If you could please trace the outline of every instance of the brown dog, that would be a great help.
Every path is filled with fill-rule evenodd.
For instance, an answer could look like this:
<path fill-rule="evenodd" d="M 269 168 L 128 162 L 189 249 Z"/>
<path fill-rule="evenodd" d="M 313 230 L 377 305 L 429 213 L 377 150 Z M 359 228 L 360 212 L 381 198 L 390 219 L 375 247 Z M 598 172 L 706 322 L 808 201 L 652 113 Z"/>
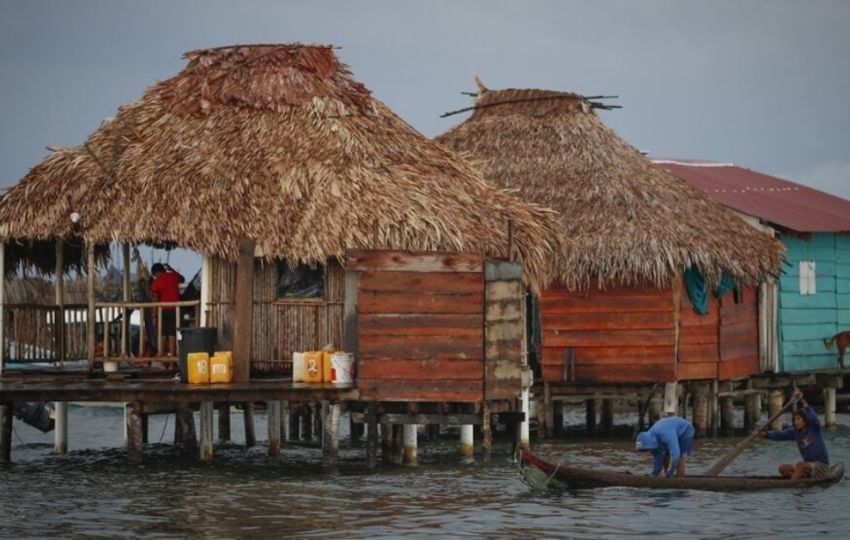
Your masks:
<path fill-rule="evenodd" d="M 831 349 L 836 343 L 838 348 L 838 362 L 841 369 L 845 369 L 844 360 L 845 352 L 850 344 L 850 331 L 843 331 L 836 334 L 831 338 L 823 340 L 827 349 Z"/>

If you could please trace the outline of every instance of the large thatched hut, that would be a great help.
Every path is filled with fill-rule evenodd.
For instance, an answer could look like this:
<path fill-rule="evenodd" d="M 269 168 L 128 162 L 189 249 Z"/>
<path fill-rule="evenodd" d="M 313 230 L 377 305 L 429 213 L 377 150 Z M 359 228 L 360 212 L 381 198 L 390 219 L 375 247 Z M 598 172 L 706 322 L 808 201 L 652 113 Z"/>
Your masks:
<path fill-rule="evenodd" d="M 571 250 L 557 253 L 550 263 L 560 283 L 544 290 L 540 298 L 542 337 L 538 342 L 543 381 L 636 383 L 737 377 L 758 371 L 757 305 L 752 286 L 779 268 L 783 248 L 774 239 L 756 230 L 685 183 L 653 166 L 639 151 L 620 138 L 597 117 L 596 109 L 605 105 L 572 93 L 527 89 L 489 90 L 481 84 L 472 115 L 436 140 L 474 159 L 486 177 L 496 185 L 519 190 L 526 200 L 548 205 L 557 212 L 561 231 L 574 243 Z M 718 286 L 729 284 L 732 278 L 737 292 L 715 296 Z M 695 313 L 692 299 L 704 314 Z"/>
<path fill-rule="evenodd" d="M 332 47 L 293 44 L 225 47 L 188 52 L 188 65 L 177 75 L 147 88 L 140 100 L 123 106 L 79 147 L 56 150 L 4 196 L 0 205 L 0 233 L 7 244 L 53 241 L 86 243 L 169 244 L 198 251 L 204 258 L 203 318 L 218 329 L 219 348 L 232 348 L 243 379 L 252 371 L 277 371 L 298 350 L 357 347 L 361 383 L 375 390 L 364 398 L 415 398 L 420 395 L 481 400 L 484 367 L 485 261 L 494 258 L 521 262 L 526 282 L 536 284 L 546 280 L 545 256 L 556 244 L 548 212 L 488 183 L 475 168 L 417 132 L 382 104 L 339 61 Z M 418 379 L 428 379 L 428 393 L 415 385 Z M 381 388 L 393 388 L 393 396 L 382 395 Z"/>

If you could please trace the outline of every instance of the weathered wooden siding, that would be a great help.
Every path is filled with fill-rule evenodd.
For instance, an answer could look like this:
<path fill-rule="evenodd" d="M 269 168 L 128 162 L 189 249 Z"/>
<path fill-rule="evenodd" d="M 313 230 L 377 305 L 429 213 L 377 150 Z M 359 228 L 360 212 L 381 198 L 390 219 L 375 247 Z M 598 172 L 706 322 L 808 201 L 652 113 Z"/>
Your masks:
<path fill-rule="evenodd" d="M 344 298 L 344 272 L 340 264 L 334 261 L 330 262 L 326 269 L 325 296 L 323 300 L 307 300 L 277 299 L 277 268 L 275 263 L 256 260 L 253 297 L 254 305 L 251 356 L 252 370 L 264 372 L 287 372 L 294 351 L 318 350 L 328 345 L 335 348 L 341 348 L 343 327 L 342 315 Z M 213 284 L 213 289 L 210 309 L 212 325 L 218 327 L 218 348 L 227 349 L 232 348 L 234 312 L 233 293 L 235 282 L 235 264 L 216 258 L 212 265 L 211 277 Z"/>
<path fill-rule="evenodd" d="M 678 380 L 717 379 L 720 354 L 719 348 L 720 302 L 715 296 L 710 295 L 708 301 L 708 313 L 704 315 L 696 314 L 684 286 L 681 295 L 678 372 Z"/>
<path fill-rule="evenodd" d="M 728 380 L 753 375 L 759 373 L 758 291 L 754 288 L 741 289 L 737 301 L 733 292 L 728 292 L 720 301 L 719 351 L 720 355 L 718 367 L 718 380 Z"/>
<path fill-rule="evenodd" d="M 525 320 L 525 303 L 523 286 L 521 282 L 522 270 L 518 263 L 487 261 L 486 265 L 485 316 L 485 399 L 490 400 L 500 399 L 507 400 L 514 399 L 520 396 L 524 347 Z"/>
<path fill-rule="evenodd" d="M 837 351 L 825 349 L 824 341 L 840 330 L 850 329 L 850 236 L 843 234 L 819 233 L 803 238 L 782 234 L 781 238 L 787 247 L 786 258 L 789 264 L 785 266 L 779 280 L 780 357 L 782 370 L 790 372 L 837 367 Z M 816 266 L 816 294 L 800 294 L 800 261 L 814 261 Z"/>
<path fill-rule="evenodd" d="M 568 347 L 574 350 L 573 374 L 576 382 L 665 382 L 675 380 L 675 343 L 673 294 L 671 290 L 631 287 L 620 287 L 578 293 L 556 288 L 547 289 L 541 294 L 542 354 L 542 380 L 553 382 L 566 380 L 567 376 L 564 361 L 564 354 Z"/>
<path fill-rule="evenodd" d="M 483 258 L 476 254 L 418 253 L 391 251 L 356 251 L 348 253 L 346 269 L 359 271 L 357 283 L 357 385 L 363 398 L 373 400 L 451 401 L 482 402 L 484 383 L 484 294 L 485 288 Z"/>

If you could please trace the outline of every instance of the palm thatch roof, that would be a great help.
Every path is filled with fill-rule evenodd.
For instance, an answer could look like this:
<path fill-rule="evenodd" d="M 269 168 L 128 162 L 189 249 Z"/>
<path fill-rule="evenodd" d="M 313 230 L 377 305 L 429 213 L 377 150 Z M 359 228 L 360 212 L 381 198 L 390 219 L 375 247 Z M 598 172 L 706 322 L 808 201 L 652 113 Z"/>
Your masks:
<path fill-rule="evenodd" d="M 0 237 L 37 239 L 81 237 L 92 242 L 172 243 L 207 254 L 236 259 L 239 238 L 252 238 L 265 256 L 310 264 L 343 257 L 346 249 L 391 249 L 471 251 L 519 259 L 534 280 L 543 280 L 546 273 L 545 254 L 556 246 L 551 213 L 490 184 L 471 165 L 417 132 L 357 82 L 330 46 L 292 44 L 236 46 L 187 52 L 188 64 L 178 75 L 147 88 L 140 100 L 120 107 L 115 117 L 104 122 L 82 146 L 56 151 L 34 168 L 0 202 Z M 78 224 L 69 219 L 72 211 L 80 215 Z"/>
<path fill-rule="evenodd" d="M 601 122 L 594 110 L 598 104 L 575 94 L 532 89 L 490 90 L 480 84 L 473 115 L 435 140 L 474 159 L 486 177 L 500 187 L 519 189 L 527 200 L 547 205 L 558 213 L 561 230 L 573 242 L 571 250 L 558 253 L 552 263 L 566 286 L 583 289 L 593 283 L 649 283 L 664 287 L 685 268 L 695 264 L 711 283 L 717 283 L 724 272 L 750 285 L 778 272 L 783 251 L 781 243 L 747 225 L 744 221 L 682 181 L 652 166 L 650 161 Z"/>

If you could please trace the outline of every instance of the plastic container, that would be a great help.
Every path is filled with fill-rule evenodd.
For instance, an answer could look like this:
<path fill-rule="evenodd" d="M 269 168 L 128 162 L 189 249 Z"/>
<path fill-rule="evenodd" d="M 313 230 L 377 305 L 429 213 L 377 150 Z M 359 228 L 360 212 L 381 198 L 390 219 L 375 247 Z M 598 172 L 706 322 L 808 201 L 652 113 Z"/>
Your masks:
<path fill-rule="evenodd" d="M 182 382 L 188 382 L 188 375 L 187 356 L 189 353 L 204 352 L 212 356 L 216 347 L 217 327 L 193 327 L 191 328 L 180 328 L 177 332 L 178 356 L 178 367 Z"/>
<path fill-rule="evenodd" d="M 344 352 L 336 352 L 331 355 L 330 360 L 331 365 L 330 374 L 330 382 L 337 385 L 346 385 L 353 384 L 354 380 L 354 359 L 352 354 Z"/>
<path fill-rule="evenodd" d="M 304 353 L 304 382 L 311 383 L 319 383 L 323 382 L 323 351 L 310 351 Z"/>
<path fill-rule="evenodd" d="M 306 374 L 305 352 L 293 352 L 292 357 L 292 371 L 293 383 L 301 383 L 305 382 Z"/>
<path fill-rule="evenodd" d="M 331 360 L 331 356 L 337 352 L 331 349 L 329 350 L 323 350 L 322 363 L 322 382 L 331 382 L 331 367 L 332 369 Z"/>
<path fill-rule="evenodd" d="M 232 355 L 231 351 L 221 351 L 215 353 L 210 359 L 210 383 L 231 383 L 233 378 L 232 359 Z"/>
<path fill-rule="evenodd" d="M 210 384 L 210 357 L 208 353 L 204 352 L 193 352 L 187 354 L 188 380 L 188 384 Z"/>

